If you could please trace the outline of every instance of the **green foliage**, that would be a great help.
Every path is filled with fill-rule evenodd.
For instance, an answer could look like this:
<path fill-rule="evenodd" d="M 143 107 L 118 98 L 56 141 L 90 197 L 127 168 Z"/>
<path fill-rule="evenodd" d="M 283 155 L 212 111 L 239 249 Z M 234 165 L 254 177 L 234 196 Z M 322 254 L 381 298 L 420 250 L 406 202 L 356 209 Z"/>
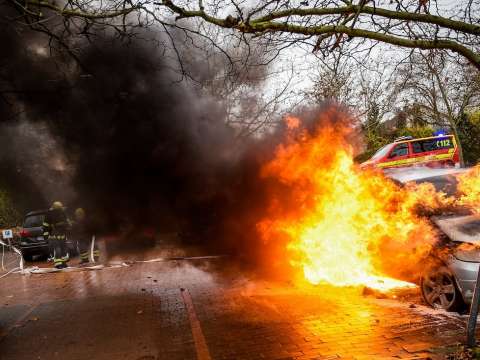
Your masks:
<path fill-rule="evenodd" d="M 448 360 L 473 360 L 480 359 L 480 348 L 476 347 L 470 348 L 464 345 L 457 346 L 453 346 L 444 348 L 434 349 L 434 353 L 436 353 L 439 355 L 444 355 L 444 358 Z"/>
<path fill-rule="evenodd" d="M 8 192 L 4 189 L 0 189 L 0 228 L 10 227 L 20 223 L 21 218 L 20 214 L 16 208 Z"/>
<path fill-rule="evenodd" d="M 467 113 L 462 114 L 457 125 L 459 137 L 463 147 L 464 158 L 466 165 L 473 165 L 477 164 L 480 160 L 480 110 L 472 113 L 466 114 Z"/>
<path fill-rule="evenodd" d="M 366 150 L 361 154 L 354 159 L 358 162 L 363 162 L 367 160 L 372 157 L 375 152 L 385 145 L 393 141 L 390 137 L 381 136 L 377 131 L 370 131 L 365 134 Z"/>

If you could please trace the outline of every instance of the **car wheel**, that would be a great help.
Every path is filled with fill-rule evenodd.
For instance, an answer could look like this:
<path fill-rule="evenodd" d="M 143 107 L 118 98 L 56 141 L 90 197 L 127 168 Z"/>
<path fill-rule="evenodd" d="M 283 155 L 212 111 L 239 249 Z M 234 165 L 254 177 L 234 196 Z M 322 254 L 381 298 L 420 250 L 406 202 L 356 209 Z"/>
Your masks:
<path fill-rule="evenodd" d="M 421 284 L 421 290 L 423 298 L 428 304 L 434 308 L 447 310 L 448 311 L 453 311 L 461 309 L 465 305 L 461 294 L 457 287 L 453 274 L 447 267 L 442 266 L 440 267 L 431 269 L 422 277 Z"/>

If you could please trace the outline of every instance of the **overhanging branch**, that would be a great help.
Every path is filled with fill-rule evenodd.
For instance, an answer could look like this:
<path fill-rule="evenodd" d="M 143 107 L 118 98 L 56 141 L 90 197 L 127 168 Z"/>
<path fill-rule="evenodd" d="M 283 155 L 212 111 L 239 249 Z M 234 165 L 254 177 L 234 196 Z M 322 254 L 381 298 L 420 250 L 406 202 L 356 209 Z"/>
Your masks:
<path fill-rule="evenodd" d="M 379 16 L 391 19 L 425 23 L 437 25 L 441 27 L 474 35 L 480 35 L 480 26 L 450 19 L 430 14 L 414 13 L 402 11 L 394 11 L 376 7 L 361 6 L 356 5 L 332 8 L 306 8 L 308 9 L 295 8 L 274 12 L 251 21 L 251 23 L 262 23 L 274 20 L 294 16 L 306 17 L 304 16 L 324 16 L 331 15 L 352 14 L 356 13 Z"/>
<path fill-rule="evenodd" d="M 464 22 L 428 14 L 412 13 L 404 11 L 393 11 L 374 7 L 352 5 L 344 7 L 330 8 L 321 7 L 304 9 L 294 8 L 273 12 L 264 16 L 244 22 L 230 15 L 223 19 L 209 15 L 203 10 L 188 10 L 176 5 L 170 0 L 166 0 L 158 4 L 165 6 L 182 18 L 199 17 L 210 23 L 226 28 L 233 28 L 244 33 L 261 34 L 275 32 L 307 35 L 312 36 L 328 36 L 338 34 L 344 34 L 354 38 L 360 38 L 369 39 L 402 47 L 424 49 L 443 49 L 455 52 L 465 57 L 480 70 L 480 55 L 459 41 L 452 39 L 420 39 L 400 36 L 387 33 L 382 33 L 364 29 L 354 28 L 341 24 L 333 25 L 307 26 L 291 24 L 286 21 L 282 22 L 271 20 L 284 18 L 288 19 L 292 16 L 322 16 L 338 14 L 352 14 L 356 12 L 367 14 L 376 15 L 387 18 L 415 22 L 434 24 L 440 27 L 476 36 L 480 34 L 480 26 Z"/>

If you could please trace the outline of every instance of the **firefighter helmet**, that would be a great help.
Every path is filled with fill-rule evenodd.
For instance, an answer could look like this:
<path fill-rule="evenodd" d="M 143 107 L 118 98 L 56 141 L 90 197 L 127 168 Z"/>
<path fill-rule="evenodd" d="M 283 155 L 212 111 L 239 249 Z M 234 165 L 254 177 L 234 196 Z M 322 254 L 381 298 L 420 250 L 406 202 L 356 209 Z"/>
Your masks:
<path fill-rule="evenodd" d="M 63 209 L 63 205 L 60 201 L 57 201 L 53 202 L 53 203 L 51 207 L 52 210 L 59 209 Z"/>
<path fill-rule="evenodd" d="M 74 213 L 76 219 L 78 220 L 82 220 L 84 219 L 86 214 L 85 213 L 84 209 L 82 208 L 77 208 Z"/>

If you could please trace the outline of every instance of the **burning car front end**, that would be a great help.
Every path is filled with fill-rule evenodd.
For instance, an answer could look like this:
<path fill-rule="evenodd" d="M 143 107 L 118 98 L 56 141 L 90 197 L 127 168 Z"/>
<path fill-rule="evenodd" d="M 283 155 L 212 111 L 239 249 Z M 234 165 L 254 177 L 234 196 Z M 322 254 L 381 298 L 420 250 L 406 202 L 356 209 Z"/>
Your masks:
<path fill-rule="evenodd" d="M 466 178 L 461 179 L 463 188 L 459 189 L 459 179 L 469 174 L 469 169 L 431 169 L 422 167 L 406 169 L 392 169 L 384 173 L 398 184 L 414 191 L 418 191 L 424 185 L 434 189 L 434 193 L 426 193 L 422 196 L 432 196 L 432 203 L 425 202 L 430 208 L 427 212 L 433 211 L 435 216 L 429 215 L 430 221 L 435 230 L 437 241 L 432 247 L 427 257 L 421 261 L 420 267 L 422 272 L 420 278 L 421 291 L 425 300 L 430 306 L 447 310 L 459 310 L 472 301 L 475 284 L 480 264 L 480 215 L 472 205 L 472 201 L 466 202 L 469 198 L 465 196 L 473 191 L 465 191 Z M 459 197 L 459 190 L 463 195 L 461 200 Z M 437 194 L 441 194 L 439 198 L 433 199 Z"/>
<path fill-rule="evenodd" d="M 456 289 L 450 289 L 458 292 L 465 303 L 471 302 L 480 264 L 480 215 L 465 214 L 463 215 L 446 215 L 432 218 L 433 222 L 444 235 L 444 245 L 436 249 L 438 259 L 440 259 L 451 273 L 455 281 L 455 285 Z M 431 306 L 431 299 L 428 299 L 428 295 L 423 282 L 422 291 L 427 301 Z M 439 268 L 428 269 L 431 272 L 435 273 Z M 427 273 L 423 277 L 427 276 L 432 275 Z"/>
<path fill-rule="evenodd" d="M 469 303 L 472 301 L 474 289 L 478 271 L 480 264 L 480 254 L 477 255 L 476 258 L 470 261 L 466 261 L 458 257 L 454 254 L 450 260 L 448 264 L 455 276 L 456 282 L 459 290 L 465 303 Z"/>

